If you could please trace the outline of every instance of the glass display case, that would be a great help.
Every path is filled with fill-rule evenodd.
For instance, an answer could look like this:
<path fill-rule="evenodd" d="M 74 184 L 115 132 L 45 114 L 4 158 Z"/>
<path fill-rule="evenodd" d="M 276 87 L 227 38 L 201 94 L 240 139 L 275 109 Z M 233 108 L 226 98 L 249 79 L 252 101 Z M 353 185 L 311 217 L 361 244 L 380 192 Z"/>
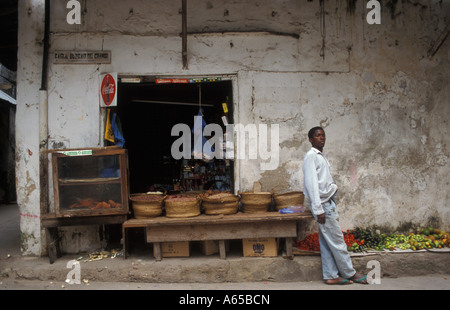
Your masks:
<path fill-rule="evenodd" d="M 60 217 L 104 215 L 127 214 L 129 209 L 128 204 L 129 191 L 128 180 L 128 161 L 127 150 L 116 147 L 106 147 L 102 148 L 71 149 L 63 150 L 59 150 L 52 152 L 52 163 L 54 192 L 55 216 Z"/>

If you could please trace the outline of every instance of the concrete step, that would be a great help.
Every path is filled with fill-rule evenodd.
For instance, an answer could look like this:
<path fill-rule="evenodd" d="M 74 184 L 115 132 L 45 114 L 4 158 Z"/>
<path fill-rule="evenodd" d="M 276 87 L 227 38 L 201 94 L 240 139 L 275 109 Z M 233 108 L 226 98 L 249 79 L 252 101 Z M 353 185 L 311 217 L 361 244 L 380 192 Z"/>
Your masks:
<path fill-rule="evenodd" d="M 296 256 L 292 259 L 277 257 L 244 257 L 236 255 L 232 255 L 226 259 L 221 259 L 217 256 L 193 256 L 185 258 L 165 258 L 157 263 L 151 255 L 139 255 L 124 259 L 120 257 L 85 262 L 86 257 L 80 258 L 80 278 L 91 281 L 108 282 L 174 283 L 211 283 L 234 282 L 298 282 L 321 281 L 321 261 L 319 256 Z M 369 273 L 374 265 L 368 265 L 369 260 L 379 262 L 380 274 L 381 278 L 390 278 L 436 274 L 450 274 L 450 253 L 421 253 L 396 254 L 390 253 L 351 258 L 356 270 L 363 273 Z M 73 268 L 69 261 L 78 259 L 81 255 L 64 255 L 51 265 L 46 257 L 23 257 L 17 256 L 0 260 L 0 278 L 11 278 L 48 281 L 64 281 Z"/>

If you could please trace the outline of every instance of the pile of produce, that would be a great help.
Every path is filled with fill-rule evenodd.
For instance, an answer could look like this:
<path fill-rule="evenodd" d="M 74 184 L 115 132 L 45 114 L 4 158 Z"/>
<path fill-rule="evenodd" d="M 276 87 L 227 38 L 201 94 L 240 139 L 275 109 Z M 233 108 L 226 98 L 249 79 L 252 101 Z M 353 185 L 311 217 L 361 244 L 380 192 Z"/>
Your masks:
<path fill-rule="evenodd" d="M 419 234 L 415 234 L 411 233 L 406 235 L 395 236 L 390 236 L 386 237 L 386 243 L 389 242 L 390 249 L 396 249 L 394 248 L 418 250 L 436 248 L 450 247 L 450 234 L 443 231 L 436 229 L 431 228 L 427 229 L 421 229 Z"/>
<path fill-rule="evenodd" d="M 316 251 L 316 252 L 320 251 L 320 249 L 318 233 L 317 232 L 315 233 L 309 234 L 304 240 L 300 241 L 295 241 L 294 246 L 298 248 L 299 249 L 309 251 Z"/>
<path fill-rule="evenodd" d="M 130 197 L 130 200 L 134 201 L 143 202 L 148 202 L 159 201 L 163 199 L 165 197 L 161 195 L 136 195 Z"/>
<path fill-rule="evenodd" d="M 375 233 L 367 229 L 356 228 L 356 229 L 343 232 L 344 236 L 344 240 L 346 240 L 347 247 L 349 251 L 356 252 L 361 252 L 369 249 L 374 250 L 383 250 L 382 246 L 384 241 L 384 236 L 380 234 Z"/>
<path fill-rule="evenodd" d="M 375 232 L 368 229 L 357 228 L 352 230 L 343 231 L 344 239 L 347 245 L 347 249 L 352 252 L 362 252 L 370 250 L 375 251 L 392 250 L 418 250 L 438 248 L 450 247 L 450 233 L 434 228 L 421 228 L 417 233 L 399 234 L 384 234 Z M 303 240 L 294 242 L 294 246 L 301 250 L 314 251 L 320 251 L 318 239 L 318 233 L 312 233 Z"/>
<path fill-rule="evenodd" d="M 86 199 L 77 199 L 77 202 L 69 206 L 69 209 L 80 208 L 88 208 L 92 210 L 99 209 L 122 208 L 122 204 L 114 201 L 113 200 L 103 201 L 99 201 L 94 199 L 88 198 Z"/>

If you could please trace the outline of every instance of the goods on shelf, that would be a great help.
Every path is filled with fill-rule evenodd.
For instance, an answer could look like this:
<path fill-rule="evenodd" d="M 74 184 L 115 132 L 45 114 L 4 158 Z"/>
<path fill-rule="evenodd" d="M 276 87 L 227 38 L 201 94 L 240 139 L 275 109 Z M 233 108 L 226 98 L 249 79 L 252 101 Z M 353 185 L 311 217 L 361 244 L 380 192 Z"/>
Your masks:
<path fill-rule="evenodd" d="M 217 190 L 226 191 L 231 189 L 231 166 L 229 160 L 212 160 L 208 162 L 205 162 L 201 160 L 187 160 L 186 158 L 181 166 L 180 177 L 174 180 L 174 189 L 188 191 Z"/>
<path fill-rule="evenodd" d="M 56 217 L 64 217 L 105 215 L 128 214 L 128 182 L 127 178 L 128 168 L 128 155 L 127 150 L 116 147 L 102 147 L 100 148 L 72 149 L 56 150 L 51 150 L 54 206 L 54 212 Z"/>
<path fill-rule="evenodd" d="M 178 218 L 198 216 L 201 213 L 200 208 L 201 200 L 197 197 L 186 195 L 174 195 L 166 197 L 165 202 L 166 217 Z"/>
<path fill-rule="evenodd" d="M 77 199 L 77 202 L 69 206 L 69 209 L 83 208 L 87 208 L 92 210 L 99 209 L 122 208 L 121 207 L 121 203 L 116 203 L 116 202 L 112 200 L 102 201 L 95 200 L 95 199 L 88 198 L 86 199 Z"/>
<path fill-rule="evenodd" d="M 274 200 L 277 210 L 282 210 L 283 208 L 287 208 L 291 206 L 299 206 L 303 205 L 304 200 L 304 196 L 302 192 L 300 191 L 292 191 L 294 192 L 290 192 L 275 194 L 273 196 Z"/>
<path fill-rule="evenodd" d="M 268 192 L 243 192 L 245 193 L 240 193 L 242 206 L 244 212 L 249 213 L 258 213 L 267 212 L 272 201 L 272 193 Z"/>
<path fill-rule="evenodd" d="M 303 213 L 307 210 L 305 206 L 301 205 L 297 206 L 290 206 L 283 208 L 279 210 L 279 213 L 284 214 L 299 213 Z"/>
<path fill-rule="evenodd" d="M 132 204 L 135 218 L 139 219 L 156 217 L 164 214 L 169 217 L 188 217 L 200 215 L 202 213 L 209 215 L 219 215 L 234 214 L 239 211 L 240 201 L 242 204 L 242 211 L 248 213 L 262 213 L 269 212 L 269 208 L 272 202 L 272 193 L 268 192 L 250 192 L 240 193 L 240 196 L 232 194 L 228 191 L 211 190 L 205 191 L 190 191 L 178 194 L 166 196 L 161 192 L 151 192 L 135 194 L 131 194 L 129 198 Z M 288 207 L 279 210 L 278 212 L 283 214 L 294 213 L 303 213 L 307 209 L 302 205 L 292 205 L 288 202 Z M 298 203 L 298 196 L 300 192 L 295 192 L 295 201 L 292 200 L 292 195 L 289 196 L 289 201 Z M 119 205 L 117 203 L 111 203 L 112 207 Z"/>
<path fill-rule="evenodd" d="M 163 203 L 165 196 L 161 194 L 133 194 L 129 196 L 132 203 L 132 210 L 133 208 L 135 218 L 140 219 L 154 217 L 158 216 L 162 214 L 163 207 Z"/>
<path fill-rule="evenodd" d="M 207 196 L 202 199 L 202 205 L 206 214 L 214 215 L 217 214 L 232 214 L 237 213 L 239 206 L 239 197 L 234 195 L 230 193 L 217 193 L 219 194 L 214 194 Z"/>

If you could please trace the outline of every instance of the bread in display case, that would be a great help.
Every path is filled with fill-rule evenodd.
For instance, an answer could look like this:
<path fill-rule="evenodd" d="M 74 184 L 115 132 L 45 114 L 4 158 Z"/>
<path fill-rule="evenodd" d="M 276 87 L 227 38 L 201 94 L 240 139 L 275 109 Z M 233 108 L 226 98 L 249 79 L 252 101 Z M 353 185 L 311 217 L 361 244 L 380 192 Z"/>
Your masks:
<path fill-rule="evenodd" d="M 104 147 L 102 148 L 70 149 L 52 151 L 52 163 L 54 192 L 55 216 L 60 217 L 127 214 L 129 209 L 128 204 L 129 189 L 128 182 L 128 159 L 127 150 L 116 147 Z"/>

